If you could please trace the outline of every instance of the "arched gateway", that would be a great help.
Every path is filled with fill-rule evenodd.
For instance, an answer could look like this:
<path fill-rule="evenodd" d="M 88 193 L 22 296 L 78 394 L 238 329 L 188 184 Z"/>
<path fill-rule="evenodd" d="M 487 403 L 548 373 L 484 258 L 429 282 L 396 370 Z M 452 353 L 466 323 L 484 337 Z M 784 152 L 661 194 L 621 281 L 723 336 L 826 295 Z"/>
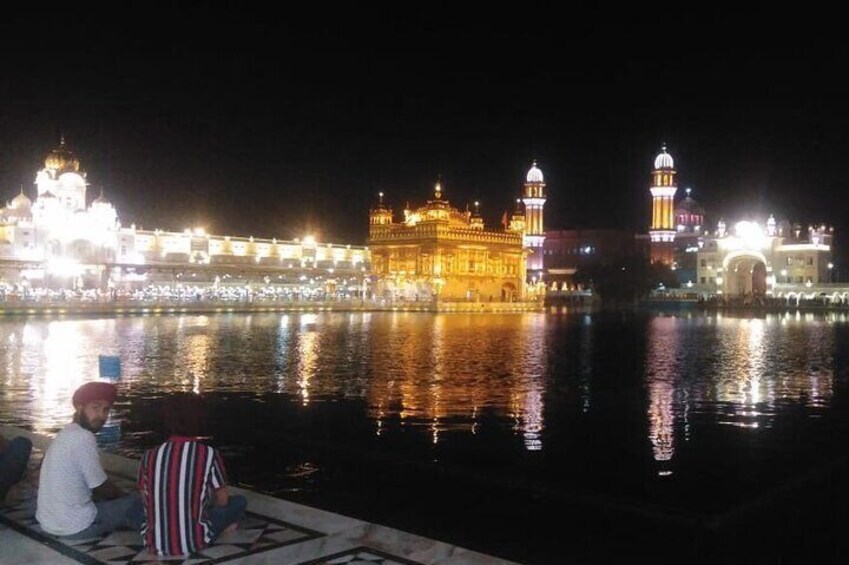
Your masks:
<path fill-rule="evenodd" d="M 767 289 L 767 261 L 762 253 L 751 251 L 741 251 L 727 255 L 723 263 L 724 280 L 721 286 L 723 293 L 727 296 L 765 296 Z"/>

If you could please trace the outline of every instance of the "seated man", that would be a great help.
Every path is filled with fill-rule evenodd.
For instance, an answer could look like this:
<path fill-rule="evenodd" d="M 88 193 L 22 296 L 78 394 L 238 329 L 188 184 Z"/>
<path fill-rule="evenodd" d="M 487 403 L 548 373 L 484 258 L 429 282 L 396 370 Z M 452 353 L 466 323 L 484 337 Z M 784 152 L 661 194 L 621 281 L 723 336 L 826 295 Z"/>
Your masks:
<path fill-rule="evenodd" d="M 0 436 L 0 506 L 3 506 L 6 497 L 11 487 L 20 481 L 23 477 L 26 471 L 32 448 L 32 444 L 30 440 L 24 437 L 17 437 L 7 442 L 3 436 Z"/>
<path fill-rule="evenodd" d="M 105 424 L 117 395 L 116 386 L 103 382 L 89 382 L 78 388 L 73 395 L 74 414 L 73 421 L 62 429 L 50 444 L 42 463 L 37 502 L 36 518 L 44 531 L 53 535 L 79 539 L 99 537 L 120 528 L 138 529 L 141 524 L 141 503 L 137 494 L 126 494 L 109 480 L 101 465 L 95 435 Z"/>
<path fill-rule="evenodd" d="M 144 505 L 145 521 L 141 531 L 148 552 L 162 555 L 189 555 L 202 549 L 226 530 L 234 529 L 246 509 L 246 499 L 239 495 L 229 496 L 224 465 L 218 450 L 200 442 L 206 418 L 202 398 L 192 393 L 179 393 L 167 399 L 163 406 L 166 426 L 171 435 L 166 442 L 155 448 L 147 450 L 142 459 L 139 471 L 138 483 Z"/>

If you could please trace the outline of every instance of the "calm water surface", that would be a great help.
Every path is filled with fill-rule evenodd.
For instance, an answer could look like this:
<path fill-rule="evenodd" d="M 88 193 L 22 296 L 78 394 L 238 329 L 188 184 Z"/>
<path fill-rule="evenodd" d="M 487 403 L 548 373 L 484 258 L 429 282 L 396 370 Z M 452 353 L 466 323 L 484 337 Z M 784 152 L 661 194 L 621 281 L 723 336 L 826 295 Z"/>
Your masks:
<path fill-rule="evenodd" d="M 119 402 L 102 440 L 106 448 L 134 456 L 163 438 L 157 400 L 172 391 L 193 390 L 205 393 L 213 406 L 212 442 L 223 448 L 234 480 L 257 489 L 310 502 L 326 501 L 387 488 L 415 489 L 423 473 L 492 487 L 517 488 L 553 496 L 595 494 L 607 499 L 700 513 L 720 512 L 833 460 L 849 437 L 846 395 L 849 376 L 849 317 L 844 313 L 737 317 L 696 313 L 549 313 L 494 315 L 395 313 L 244 314 L 76 319 L 0 319 L 0 421 L 52 435 L 71 418 L 70 396 L 78 385 L 97 376 L 98 354 L 120 355 L 123 370 Z"/>

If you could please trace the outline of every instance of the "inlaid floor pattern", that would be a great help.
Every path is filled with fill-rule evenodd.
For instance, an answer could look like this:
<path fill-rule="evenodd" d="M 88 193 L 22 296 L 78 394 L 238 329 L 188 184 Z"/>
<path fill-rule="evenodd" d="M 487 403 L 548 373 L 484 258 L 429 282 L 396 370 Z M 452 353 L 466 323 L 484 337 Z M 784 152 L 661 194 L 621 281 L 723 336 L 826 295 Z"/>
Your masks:
<path fill-rule="evenodd" d="M 210 564 L 229 562 L 235 563 L 247 556 L 323 537 L 324 533 L 248 511 L 235 532 L 222 536 L 205 549 L 192 555 L 173 557 L 152 556 L 145 549 L 140 535 L 133 531 L 117 531 L 101 538 L 69 540 L 50 535 L 43 531 L 35 518 L 38 472 L 43 453 L 33 450 L 28 477 L 17 485 L 10 505 L 0 508 L 0 523 L 48 546 L 60 553 L 81 563 L 97 565 L 102 564 L 122 565 L 135 564 L 153 565 L 160 563 L 171 565 Z M 367 547 L 356 547 L 322 557 L 299 560 L 302 565 L 368 564 L 373 565 L 417 565 L 417 562 Z M 128 492 L 136 490 L 134 481 L 113 476 L 112 481 Z"/>

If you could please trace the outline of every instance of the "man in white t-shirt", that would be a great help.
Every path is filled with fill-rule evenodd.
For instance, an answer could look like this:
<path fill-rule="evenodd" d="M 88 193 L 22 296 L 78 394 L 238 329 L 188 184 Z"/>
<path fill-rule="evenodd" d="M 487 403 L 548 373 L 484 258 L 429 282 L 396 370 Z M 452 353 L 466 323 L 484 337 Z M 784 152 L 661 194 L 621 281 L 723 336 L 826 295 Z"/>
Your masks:
<path fill-rule="evenodd" d="M 41 465 L 36 517 L 43 530 L 50 534 L 78 539 L 99 537 L 117 529 L 139 529 L 143 520 L 143 508 L 138 493 L 126 494 L 109 479 L 101 466 L 95 435 L 104 426 L 117 395 L 116 386 L 103 382 L 91 382 L 78 387 L 73 396 L 75 411 L 73 422 L 64 427 L 50 444 Z"/>

